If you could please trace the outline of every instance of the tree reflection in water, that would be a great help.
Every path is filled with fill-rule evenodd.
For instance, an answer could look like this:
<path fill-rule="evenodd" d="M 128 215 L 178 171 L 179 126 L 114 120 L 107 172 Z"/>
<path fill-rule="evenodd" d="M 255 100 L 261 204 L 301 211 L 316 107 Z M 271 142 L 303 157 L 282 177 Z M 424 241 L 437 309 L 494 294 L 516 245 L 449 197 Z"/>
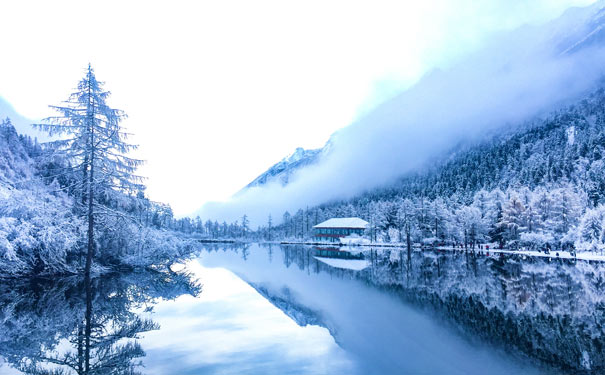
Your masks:
<path fill-rule="evenodd" d="M 198 295 L 201 287 L 187 273 L 163 272 L 146 270 L 141 272 L 113 273 L 90 279 L 85 276 L 76 276 L 52 280 L 4 280 L 0 285 L 0 355 L 10 365 L 23 373 L 40 375 L 95 374 L 139 374 L 140 358 L 146 354 L 137 341 L 141 333 L 160 328 L 153 321 L 139 317 L 141 312 L 150 312 L 158 299 L 173 299 L 183 294 Z"/>
<path fill-rule="evenodd" d="M 563 371 L 567 374 L 605 373 L 605 262 L 552 258 L 527 257 L 521 254 L 505 254 L 482 251 L 457 251 L 429 250 L 408 252 L 406 248 L 349 248 L 354 255 L 361 251 L 369 266 L 362 270 L 346 269 L 345 265 L 338 267 L 327 264 L 313 247 L 301 245 L 260 245 L 256 251 L 265 251 L 270 262 L 280 258 L 277 254 L 281 252 L 282 267 L 294 272 L 298 269 L 310 274 L 328 274 L 330 279 L 342 279 L 354 288 L 357 282 L 390 295 L 448 325 L 452 330 L 475 342 L 492 344 L 521 359 L 529 358 L 548 368 L 546 372 Z M 278 308 L 288 311 L 317 311 L 321 301 L 313 300 L 318 306 L 308 306 L 284 297 L 282 290 L 271 290 L 258 285 L 282 285 L 281 281 L 259 276 L 243 267 L 237 269 L 238 275 L 255 281 L 254 287 L 262 294 L 274 299 Z M 342 326 L 342 316 L 355 319 L 355 311 L 347 311 L 340 316 L 306 317 L 307 321 L 321 320 L 323 325 L 338 337 L 337 327 Z M 237 245 L 205 245 L 208 252 L 231 250 L 238 251 Z M 366 316 L 361 316 L 356 324 L 362 325 Z M 383 312 L 367 309 L 379 317 Z M 326 281 L 321 287 L 330 288 Z"/>

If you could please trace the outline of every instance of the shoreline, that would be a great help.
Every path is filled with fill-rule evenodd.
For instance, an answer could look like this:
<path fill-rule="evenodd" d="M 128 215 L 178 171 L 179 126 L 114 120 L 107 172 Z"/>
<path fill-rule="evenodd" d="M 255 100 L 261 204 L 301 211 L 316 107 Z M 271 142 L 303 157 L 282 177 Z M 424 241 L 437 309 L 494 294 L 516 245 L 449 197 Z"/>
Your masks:
<path fill-rule="evenodd" d="M 574 257 L 567 251 L 559 251 L 551 250 L 549 254 L 533 250 L 485 249 L 466 249 L 456 248 L 449 246 L 423 247 L 415 244 L 412 248 L 415 251 L 433 250 L 454 252 L 452 251 L 464 251 L 477 253 L 481 255 L 490 256 L 493 254 L 506 254 L 545 258 L 573 260 L 596 261 L 605 262 L 605 255 L 597 254 L 590 252 L 577 252 Z M 353 244 L 327 243 L 307 241 L 246 241 L 230 239 L 198 239 L 198 242 L 212 244 L 238 244 L 255 243 L 264 244 L 287 245 L 322 246 L 327 246 L 344 251 L 350 251 L 357 252 L 364 248 L 395 249 L 402 249 L 407 251 L 406 246 L 401 244 L 387 244 L 383 243 L 363 244 Z"/>

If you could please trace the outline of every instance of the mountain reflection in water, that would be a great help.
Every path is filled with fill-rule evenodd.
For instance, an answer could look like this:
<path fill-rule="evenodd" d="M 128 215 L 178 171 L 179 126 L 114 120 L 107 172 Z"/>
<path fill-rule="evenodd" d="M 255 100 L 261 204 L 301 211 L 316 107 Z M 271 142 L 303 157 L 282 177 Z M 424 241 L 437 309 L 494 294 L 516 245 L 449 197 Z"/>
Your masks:
<path fill-rule="evenodd" d="M 310 247 L 293 245 L 253 247 L 249 248 L 232 247 L 227 253 L 224 246 L 207 246 L 208 253 L 201 256 L 203 265 L 230 269 L 299 323 L 325 326 L 345 350 L 358 360 L 361 373 L 465 373 L 566 373 L 602 373 L 605 369 L 604 341 L 605 305 L 605 266 L 600 262 L 579 261 L 467 252 L 416 251 L 409 253 L 396 249 L 375 249 L 364 251 L 363 256 L 370 266 L 360 271 L 347 269 L 346 260 L 339 260 L 344 268 L 336 268 L 317 259 L 318 251 Z"/>
<path fill-rule="evenodd" d="M 395 249 L 375 249 L 331 254 L 328 262 L 321 251 L 307 246 L 204 244 L 198 257 L 186 265 L 191 274 L 144 272 L 105 275 L 87 282 L 80 277 L 51 280 L 3 281 L 0 287 L 0 356 L 6 363 L 0 366 L 0 374 L 207 374 L 585 374 L 604 372 L 605 267 L 599 262 L 552 260 L 467 252 L 418 251 L 409 253 Z"/>

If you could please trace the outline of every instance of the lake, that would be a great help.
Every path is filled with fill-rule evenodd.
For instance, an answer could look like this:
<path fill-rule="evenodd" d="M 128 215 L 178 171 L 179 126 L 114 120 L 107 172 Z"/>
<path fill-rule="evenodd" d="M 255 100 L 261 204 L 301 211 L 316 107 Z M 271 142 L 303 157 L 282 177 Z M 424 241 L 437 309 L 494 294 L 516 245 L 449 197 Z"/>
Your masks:
<path fill-rule="evenodd" d="M 397 249 L 368 249 L 346 252 L 296 245 L 214 244 L 204 245 L 197 257 L 183 266 L 188 273 L 135 272 L 105 275 L 85 282 L 75 277 L 66 279 L 3 282 L 0 303 L 0 364 L 0 374 L 43 374 L 45 370 L 61 370 L 66 374 L 85 373 L 87 356 L 89 373 L 200 374 L 579 374 L 601 373 L 605 367 L 604 345 L 605 301 L 605 266 L 599 262 L 532 258 L 518 255 L 463 252 L 415 251 L 410 253 Z"/>

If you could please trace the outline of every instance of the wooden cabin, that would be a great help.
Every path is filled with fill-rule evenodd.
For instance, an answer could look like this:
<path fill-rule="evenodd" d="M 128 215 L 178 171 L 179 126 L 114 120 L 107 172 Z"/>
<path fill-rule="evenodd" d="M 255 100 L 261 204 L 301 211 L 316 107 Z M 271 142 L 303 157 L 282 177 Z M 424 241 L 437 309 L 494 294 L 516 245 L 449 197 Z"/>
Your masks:
<path fill-rule="evenodd" d="M 340 242 L 341 238 L 354 234 L 361 236 L 363 235 L 369 223 L 362 219 L 355 217 L 350 218 L 332 218 L 314 226 L 313 228 L 314 232 L 313 239 L 318 242 Z"/>

